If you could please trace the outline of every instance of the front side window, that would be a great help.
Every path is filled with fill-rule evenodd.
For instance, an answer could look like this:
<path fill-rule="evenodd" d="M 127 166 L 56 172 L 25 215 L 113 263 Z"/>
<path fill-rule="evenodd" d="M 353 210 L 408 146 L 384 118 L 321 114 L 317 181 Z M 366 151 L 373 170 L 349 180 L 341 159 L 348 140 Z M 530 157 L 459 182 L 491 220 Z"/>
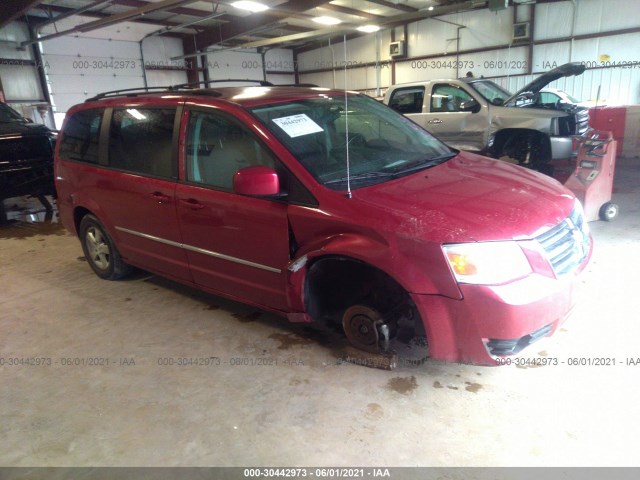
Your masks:
<path fill-rule="evenodd" d="M 459 87 L 447 84 L 438 84 L 433 87 L 431 99 L 431 112 L 457 112 L 461 111 L 461 104 L 474 99 L 466 91 Z"/>
<path fill-rule="evenodd" d="M 249 131 L 234 119 L 216 113 L 197 111 L 191 111 L 189 120 L 186 147 L 187 177 L 188 181 L 226 190 L 233 190 L 233 177 L 237 171 L 245 167 L 261 165 L 275 168 L 273 157 Z"/>
<path fill-rule="evenodd" d="M 66 160 L 71 160 L 97 164 L 98 162 L 99 141 L 100 127 L 102 120 L 104 109 L 92 109 L 78 112 L 72 115 L 66 122 L 63 135 L 60 146 L 59 153 L 60 157 Z"/>
<path fill-rule="evenodd" d="M 286 103 L 254 107 L 252 111 L 292 154 L 315 178 L 319 183 L 334 189 L 344 189 L 348 181 L 353 188 L 370 185 L 401 176 L 436 165 L 454 156 L 454 152 L 410 120 L 384 105 L 364 95 L 349 96 L 346 104 L 344 96 L 331 97 L 323 95 L 318 98 L 293 101 Z M 347 176 L 347 165 L 350 172 Z"/>
<path fill-rule="evenodd" d="M 388 105 L 395 110 L 403 114 L 417 113 L 421 113 L 422 111 L 424 96 L 424 87 L 412 87 L 406 88 L 396 89 L 392 94 Z"/>
<path fill-rule="evenodd" d="M 163 178 L 177 178 L 177 164 L 173 157 L 172 140 L 176 109 L 126 108 L 128 109 L 114 109 L 112 117 L 109 139 L 109 166 L 135 173 Z"/>

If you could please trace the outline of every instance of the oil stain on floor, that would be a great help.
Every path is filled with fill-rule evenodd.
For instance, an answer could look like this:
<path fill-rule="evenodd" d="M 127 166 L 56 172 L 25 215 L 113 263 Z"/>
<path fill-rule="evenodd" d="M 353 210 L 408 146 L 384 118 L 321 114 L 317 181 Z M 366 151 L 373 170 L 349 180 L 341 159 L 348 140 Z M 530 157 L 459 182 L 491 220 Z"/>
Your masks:
<path fill-rule="evenodd" d="M 366 408 L 364 414 L 365 418 L 372 420 L 381 420 L 384 416 L 384 411 L 382 407 L 377 403 L 369 403 Z"/>
<path fill-rule="evenodd" d="M 278 333 L 272 333 L 268 338 L 278 341 L 280 344 L 277 348 L 280 350 L 287 350 L 295 346 L 303 346 L 308 345 L 314 343 L 313 339 L 302 337 L 293 333 L 286 334 Z"/>
<path fill-rule="evenodd" d="M 59 222 L 53 199 L 47 202 L 48 208 L 41 204 L 35 197 L 17 197 L 9 200 L 1 201 L 0 210 L 0 238 L 7 239 L 24 239 L 40 235 L 44 236 L 53 235 L 62 236 L 68 234 L 63 225 Z"/>
<path fill-rule="evenodd" d="M 248 323 L 256 321 L 262 314 L 262 312 L 258 311 L 252 311 L 254 312 L 244 313 L 233 313 L 232 316 L 237 319 L 244 323 Z"/>
<path fill-rule="evenodd" d="M 40 235 L 46 236 L 50 235 L 63 236 L 68 234 L 63 225 L 56 222 L 36 222 L 12 221 L 0 227 L 0 238 L 9 239 L 20 239 L 20 240 L 33 237 Z"/>
<path fill-rule="evenodd" d="M 411 375 L 413 376 L 407 377 L 395 377 L 390 379 L 387 384 L 387 388 L 400 394 L 404 395 L 408 395 L 418 387 L 418 385 L 415 376 Z"/>

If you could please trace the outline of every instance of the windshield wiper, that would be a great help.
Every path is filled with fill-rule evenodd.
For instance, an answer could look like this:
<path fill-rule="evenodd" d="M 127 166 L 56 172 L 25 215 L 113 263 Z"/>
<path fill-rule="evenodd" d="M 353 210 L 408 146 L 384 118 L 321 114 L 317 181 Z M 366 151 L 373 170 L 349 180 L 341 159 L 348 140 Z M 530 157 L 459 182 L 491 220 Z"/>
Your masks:
<path fill-rule="evenodd" d="M 384 178 L 388 178 L 395 177 L 396 173 L 392 172 L 370 171 L 371 172 L 366 172 L 343 177 L 337 179 L 329 180 L 323 183 L 327 185 L 346 182 L 348 181 L 355 181 L 373 179 Z"/>
<path fill-rule="evenodd" d="M 399 170 L 387 171 L 375 171 L 365 172 L 326 181 L 324 185 L 357 181 L 384 178 L 395 178 L 411 172 L 426 169 L 442 163 L 456 156 L 457 152 L 451 152 L 446 154 L 430 158 L 426 161 L 421 161 Z"/>
<path fill-rule="evenodd" d="M 458 155 L 454 152 L 450 152 L 442 155 L 430 158 L 426 161 L 421 161 L 401 169 L 393 171 L 393 175 L 400 175 L 429 168 L 440 164 Z"/>

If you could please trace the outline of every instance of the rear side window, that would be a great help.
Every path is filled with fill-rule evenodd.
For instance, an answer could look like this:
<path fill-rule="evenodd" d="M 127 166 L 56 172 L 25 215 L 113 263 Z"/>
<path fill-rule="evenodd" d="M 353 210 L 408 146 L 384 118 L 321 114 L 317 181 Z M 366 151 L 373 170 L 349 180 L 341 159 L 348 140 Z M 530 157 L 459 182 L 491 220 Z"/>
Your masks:
<path fill-rule="evenodd" d="M 91 110 L 85 110 L 75 113 L 68 119 L 64 129 L 63 136 L 59 151 L 59 156 L 63 159 L 98 164 L 99 141 L 100 127 L 104 109 L 93 109 Z"/>
<path fill-rule="evenodd" d="M 174 123 L 176 112 L 176 108 L 160 109 L 134 108 L 114 109 L 112 117 L 109 138 L 109 163 L 111 167 L 141 174 L 164 178 L 177 178 L 177 165 L 174 160 L 172 143 Z"/>
<path fill-rule="evenodd" d="M 392 94 L 388 105 L 395 110 L 403 114 L 416 113 L 421 113 L 422 111 L 424 96 L 424 87 L 412 87 L 408 88 L 396 89 Z"/>

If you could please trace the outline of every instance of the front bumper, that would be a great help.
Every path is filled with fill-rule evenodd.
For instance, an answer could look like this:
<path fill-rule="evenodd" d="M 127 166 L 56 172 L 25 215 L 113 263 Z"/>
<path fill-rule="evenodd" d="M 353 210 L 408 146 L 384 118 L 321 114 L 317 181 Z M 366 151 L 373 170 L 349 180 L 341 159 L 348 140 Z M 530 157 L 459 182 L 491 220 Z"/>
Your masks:
<path fill-rule="evenodd" d="M 459 300 L 436 295 L 412 295 L 424 324 L 431 358 L 446 361 L 494 366 L 498 364 L 496 358 L 516 353 L 539 339 L 553 334 L 570 314 L 575 302 L 576 275 L 570 275 L 560 280 L 534 273 L 525 278 L 509 284 L 500 286 L 459 285 L 464 299 Z"/>
<path fill-rule="evenodd" d="M 550 137 L 551 148 L 551 152 L 552 160 L 565 159 L 571 158 L 577 156 L 577 143 L 574 138 L 581 138 L 579 137 L 568 136 L 564 137 Z"/>

